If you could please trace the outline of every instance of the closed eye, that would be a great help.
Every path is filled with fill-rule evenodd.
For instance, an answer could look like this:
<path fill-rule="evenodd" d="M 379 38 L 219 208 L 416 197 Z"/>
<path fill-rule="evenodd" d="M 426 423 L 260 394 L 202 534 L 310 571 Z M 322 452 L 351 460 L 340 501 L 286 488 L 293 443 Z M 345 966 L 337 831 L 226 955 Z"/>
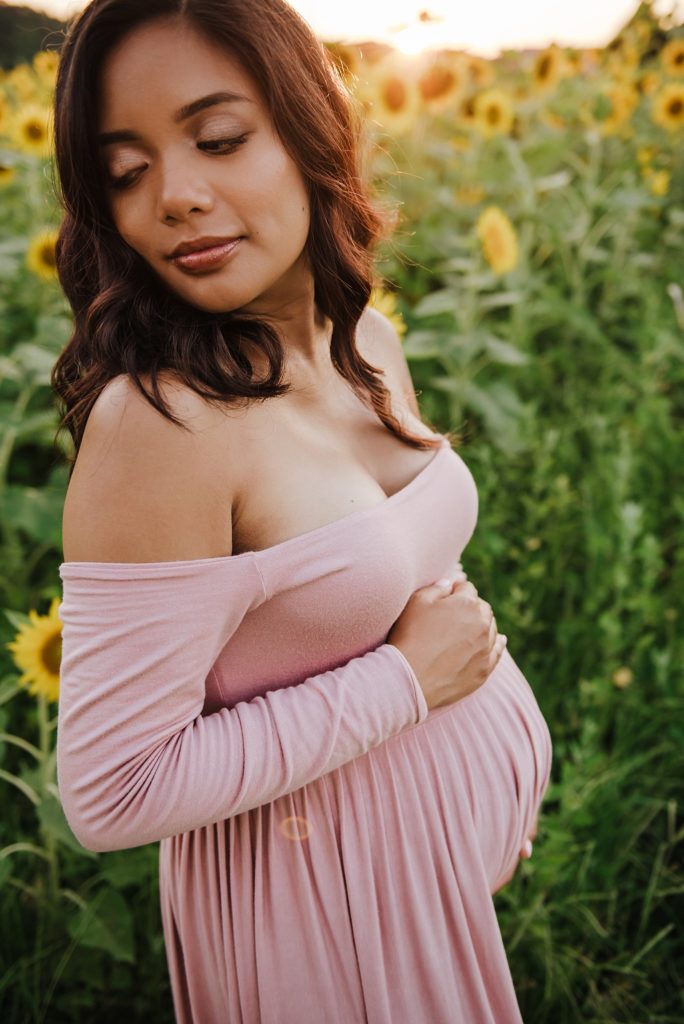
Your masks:
<path fill-rule="evenodd" d="M 224 155 L 234 151 L 247 141 L 248 136 L 245 134 L 229 139 L 206 140 L 198 143 L 198 147 L 220 155 Z M 135 183 L 137 173 L 145 168 L 136 168 L 117 178 L 109 176 L 109 184 L 111 188 L 121 190 L 129 187 Z"/>

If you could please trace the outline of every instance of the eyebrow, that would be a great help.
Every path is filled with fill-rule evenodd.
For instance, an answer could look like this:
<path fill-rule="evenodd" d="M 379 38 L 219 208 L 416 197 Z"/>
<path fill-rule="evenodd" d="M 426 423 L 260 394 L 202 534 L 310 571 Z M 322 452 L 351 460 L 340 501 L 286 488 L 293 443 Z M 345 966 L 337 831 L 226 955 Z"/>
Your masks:
<path fill-rule="evenodd" d="M 173 116 L 174 123 L 180 123 L 206 108 L 222 103 L 246 102 L 253 103 L 254 101 L 243 95 L 229 91 L 220 91 L 195 100 L 177 110 Z M 102 148 L 118 142 L 141 141 L 141 135 L 131 130 L 123 129 L 99 134 L 97 138 L 98 147 Z"/>

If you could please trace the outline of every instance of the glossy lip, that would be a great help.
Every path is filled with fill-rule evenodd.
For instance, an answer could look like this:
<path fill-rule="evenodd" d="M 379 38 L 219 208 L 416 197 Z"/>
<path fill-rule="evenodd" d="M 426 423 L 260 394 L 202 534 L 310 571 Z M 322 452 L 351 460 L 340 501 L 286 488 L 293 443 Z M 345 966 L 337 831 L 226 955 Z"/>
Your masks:
<path fill-rule="evenodd" d="M 218 236 L 208 235 L 206 236 L 201 236 L 179 243 L 167 257 L 169 259 L 173 259 L 180 256 L 209 249 L 235 241 L 241 236 Z"/>
<path fill-rule="evenodd" d="M 172 262 L 184 271 L 193 272 L 200 272 L 217 268 L 222 265 L 238 246 L 242 238 L 237 239 L 208 248 L 178 256 L 172 258 Z"/>

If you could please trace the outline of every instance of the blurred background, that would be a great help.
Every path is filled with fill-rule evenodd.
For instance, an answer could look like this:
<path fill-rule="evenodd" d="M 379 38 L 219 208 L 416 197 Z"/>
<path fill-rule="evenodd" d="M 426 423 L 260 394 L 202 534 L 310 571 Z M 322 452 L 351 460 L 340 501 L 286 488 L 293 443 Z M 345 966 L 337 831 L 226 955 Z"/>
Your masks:
<path fill-rule="evenodd" d="M 463 557 L 464 569 L 496 611 L 497 624 L 536 695 L 554 738 L 554 767 L 532 856 L 494 897 L 525 1023 L 673 1024 L 683 1022 L 684 648 L 682 629 L 684 506 L 684 5 L 596 1 L 489 3 L 461 14 L 454 3 L 347 3 L 294 3 L 324 42 L 366 120 L 375 192 L 399 211 L 396 231 L 377 256 L 378 283 L 370 301 L 392 319 L 402 339 L 424 416 L 439 430 L 457 430 L 480 495 L 478 527 Z M 53 186 L 50 108 L 65 18 L 84 5 L 44 1 L 38 10 L 0 3 L 0 826 L 0 1004 L 4 1024 L 142 1021 L 173 1022 L 158 904 L 157 845 L 96 855 L 83 849 L 67 827 L 55 783 L 54 741 L 59 690 L 61 521 L 69 436 L 55 439 L 58 417 L 48 375 L 71 334 L 70 314 L 55 275 L 54 246 L 60 213 Z"/>

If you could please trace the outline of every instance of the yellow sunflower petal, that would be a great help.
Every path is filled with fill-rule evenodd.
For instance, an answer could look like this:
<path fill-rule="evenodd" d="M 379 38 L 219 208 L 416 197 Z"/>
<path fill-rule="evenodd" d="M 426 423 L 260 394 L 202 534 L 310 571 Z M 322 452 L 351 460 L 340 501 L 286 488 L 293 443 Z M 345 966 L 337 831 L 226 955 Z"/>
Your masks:
<path fill-rule="evenodd" d="M 659 92 L 655 94 L 652 100 L 651 114 L 654 121 L 670 132 L 681 129 L 684 124 L 684 83 L 668 83 Z"/>
<path fill-rule="evenodd" d="M 55 597 L 52 601 L 47 615 L 38 615 L 33 608 L 29 614 L 30 623 L 21 626 L 13 641 L 5 645 L 12 655 L 15 666 L 23 672 L 18 681 L 19 685 L 26 688 L 33 696 L 42 696 L 53 702 L 58 702 L 62 643 L 62 623 L 58 614 L 58 608 L 61 602 L 59 597 Z"/>
<path fill-rule="evenodd" d="M 513 125 L 515 116 L 510 98 L 502 89 L 495 87 L 478 94 L 474 100 L 474 125 L 481 135 L 488 138 L 498 134 L 505 134 L 510 132 Z"/>
<path fill-rule="evenodd" d="M 55 248 L 58 232 L 52 228 L 39 233 L 32 238 L 26 256 L 26 266 L 39 277 L 45 280 L 57 280 L 57 274 Z"/>
<path fill-rule="evenodd" d="M 387 317 L 391 322 L 399 335 L 405 334 L 407 328 L 402 316 L 396 309 L 396 296 L 391 292 L 386 291 L 381 288 L 376 287 L 372 289 L 369 304 Z"/>
<path fill-rule="evenodd" d="M 51 122 L 52 110 L 47 106 L 36 104 L 28 104 L 17 113 L 10 127 L 10 133 L 18 149 L 33 156 L 46 158 L 51 155 L 53 149 L 52 128 Z"/>
<path fill-rule="evenodd" d="M 519 261 L 519 250 L 516 232 L 511 221 L 503 211 L 497 206 L 489 206 L 480 214 L 476 226 L 476 232 L 482 246 L 484 257 L 488 263 L 497 274 L 504 274 L 514 269 Z"/>
<path fill-rule="evenodd" d="M 1 188 L 9 184 L 16 176 L 16 168 L 0 163 L 0 188 Z"/>
<path fill-rule="evenodd" d="M 660 59 L 665 73 L 671 76 L 684 76 L 684 38 L 675 38 L 668 41 L 661 50 Z"/>

